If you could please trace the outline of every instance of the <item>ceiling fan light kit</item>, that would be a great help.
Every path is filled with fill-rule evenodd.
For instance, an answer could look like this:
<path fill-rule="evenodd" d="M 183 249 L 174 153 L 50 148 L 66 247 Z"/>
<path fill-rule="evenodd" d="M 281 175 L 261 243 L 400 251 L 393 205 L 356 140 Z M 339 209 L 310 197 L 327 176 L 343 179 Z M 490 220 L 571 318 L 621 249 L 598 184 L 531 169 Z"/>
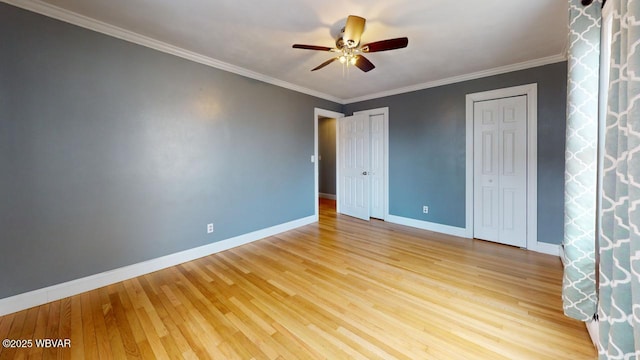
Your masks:
<path fill-rule="evenodd" d="M 350 15 L 347 20 L 341 36 L 335 41 L 337 47 L 333 48 L 322 46 L 298 44 L 294 44 L 292 48 L 320 51 L 326 51 L 338 53 L 336 57 L 328 60 L 311 70 L 312 71 L 318 70 L 337 60 L 345 66 L 357 66 L 361 71 L 367 72 L 374 69 L 375 65 L 362 55 L 362 53 L 368 53 L 399 49 L 408 46 L 408 38 L 404 37 L 378 41 L 362 45 L 360 45 L 361 37 L 365 27 L 366 19 L 354 15 Z"/>

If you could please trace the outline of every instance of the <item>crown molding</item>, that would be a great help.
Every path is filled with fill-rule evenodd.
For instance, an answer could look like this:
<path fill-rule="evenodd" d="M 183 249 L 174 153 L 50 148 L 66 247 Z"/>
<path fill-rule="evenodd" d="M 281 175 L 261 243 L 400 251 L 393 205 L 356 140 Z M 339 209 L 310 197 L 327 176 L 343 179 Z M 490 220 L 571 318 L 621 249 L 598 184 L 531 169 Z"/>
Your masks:
<path fill-rule="evenodd" d="M 566 50 L 556 55 L 462 75 L 375 93 L 353 98 L 345 99 L 297 85 L 256 72 L 200 54 L 106 23 L 87 17 L 39 0 L 0 0 L 5 3 L 52 18 L 123 40 L 225 71 L 326 100 L 334 102 L 342 105 L 415 91 L 506 73 L 559 62 L 568 60 Z"/>
<path fill-rule="evenodd" d="M 471 80 L 487 77 L 540 66 L 566 61 L 567 57 L 563 50 L 563 53 L 551 56 L 509 65 L 481 71 L 428 82 L 395 89 L 343 100 L 343 103 L 348 104 L 395 95 L 456 83 Z"/>
<path fill-rule="evenodd" d="M 8 4 L 46 16 L 94 31 L 123 40 L 173 55 L 198 63 L 260 81 L 309 95 L 338 103 L 344 105 L 344 100 L 334 96 L 303 87 L 234 65 L 175 46 L 113 25 L 108 24 L 95 19 L 72 12 L 38 0 L 0 0 Z"/>

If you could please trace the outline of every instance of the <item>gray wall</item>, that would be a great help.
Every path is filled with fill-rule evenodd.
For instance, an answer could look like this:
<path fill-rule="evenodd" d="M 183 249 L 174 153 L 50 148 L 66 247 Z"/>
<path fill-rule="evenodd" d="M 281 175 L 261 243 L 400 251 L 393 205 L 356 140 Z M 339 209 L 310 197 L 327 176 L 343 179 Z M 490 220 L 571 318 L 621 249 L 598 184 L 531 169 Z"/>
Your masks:
<path fill-rule="evenodd" d="M 343 106 L 202 65 L 21 10 L 0 2 L 0 275 L 0 298 L 124 266 L 312 215 L 314 211 L 313 147 L 313 120 L 314 106 L 341 112 Z M 206 235 L 206 223 L 215 222 L 215 233 Z"/>
<path fill-rule="evenodd" d="M 538 203 L 539 240 L 559 244 L 562 237 L 566 62 L 354 104 L 341 105 L 215 69 L 34 14 L 0 2 L 0 244 L 0 298 L 86 276 L 232 237 L 314 214 L 313 165 L 308 158 L 313 152 L 313 108 L 317 107 L 344 113 L 386 106 L 390 107 L 390 213 L 396 215 L 460 227 L 464 226 L 465 94 L 536 82 L 539 90 Z M 207 236 L 205 224 L 214 221 L 216 232 Z M 421 213 L 423 203 L 431 206 L 428 216 Z"/>
<path fill-rule="evenodd" d="M 326 118 L 322 118 L 318 124 L 318 140 L 319 154 L 321 157 L 319 164 L 319 192 L 325 194 L 336 195 L 336 127 L 337 123 L 336 119 Z"/>
<path fill-rule="evenodd" d="M 567 66 L 566 61 L 540 67 L 377 99 L 350 104 L 345 107 L 344 114 L 350 114 L 356 111 L 389 106 L 389 203 L 390 214 L 457 227 L 465 227 L 465 94 L 532 83 L 538 83 L 538 236 L 540 241 L 560 245 L 563 235 L 564 161 L 564 147 L 566 116 L 566 82 Z M 429 205 L 429 214 L 422 214 L 422 205 Z"/>

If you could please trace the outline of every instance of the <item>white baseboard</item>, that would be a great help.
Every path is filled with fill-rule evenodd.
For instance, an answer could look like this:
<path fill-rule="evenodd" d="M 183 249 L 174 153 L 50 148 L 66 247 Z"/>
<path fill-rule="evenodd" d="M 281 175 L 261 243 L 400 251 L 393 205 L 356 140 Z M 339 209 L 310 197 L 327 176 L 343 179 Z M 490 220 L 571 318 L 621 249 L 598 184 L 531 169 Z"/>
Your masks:
<path fill-rule="evenodd" d="M 566 266 L 567 262 L 566 256 L 563 245 L 560 245 L 559 248 L 559 255 L 561 259 L 563 266 Z"/>
<path fill-rule="evenodd" d="M 455 236 L 467 238 L 466 233 L 466 229 L 452 226 L 435 223 L 419 220 L 397 216 L 388 214 L 385 218 L 385 221 L 398 224 L 417 228 L 445 234 Z"/>
<path fill-rule="evenodd" d="M 0 316 L 23 310 L 61 299 L 122 281 L 163 269 L 229 249 L 313 223 L 317 221 L 314 215 L 264 229 L 245 234 L 224 240 L 131 265 L 97 274 L 5 298 L 0 299 Z"/>
<path fill-rule="evenodd" d="M 337 196 L 333 194 L 323 193 L 319 193 L 319 197 L 321 198 L 333 200 L 337 200 Z"/>
<path fill-rule="evenodd" d="M 561 245 L 547 243 L 541 242 L 536 242 L 531 246 L 526 249 L 529 250 L 550 255 L 552 255 L 557 256 L 562 258 L 561 253 Z"/>
<path fill-rule="evenodd" d="M 593 344 L 596 349 L 599 350 L 599 345 L 598 347 L 599 341 L 598 342 L 599 335 L 599 331 L 598 320 L 594 320 L 590 321 L 587 321 L 586 324 L 587 329 Z"/>
<path fill-rule="evenodd" d="M 459 237 L 468 238 L 467 229 L 419 220 L 408 218 L 392 215 L 387 215 L 385 220 L 389 222 L 413 227 L 421 229 Z M 560 256 L 560 245 L 540 242 L 536 242 L 531 246 L 526 249 L 528 250 L 556 256 Z"/>

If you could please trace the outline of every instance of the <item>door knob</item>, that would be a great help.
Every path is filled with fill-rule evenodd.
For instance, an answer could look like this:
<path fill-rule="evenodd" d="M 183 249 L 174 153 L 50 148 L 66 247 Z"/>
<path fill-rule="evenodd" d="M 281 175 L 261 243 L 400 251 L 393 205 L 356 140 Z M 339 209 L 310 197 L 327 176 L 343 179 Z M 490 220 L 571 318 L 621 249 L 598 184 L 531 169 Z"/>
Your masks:
<path fill-rule="evenodd" d="M 368 175 L 368 173 L 369 172 L 365 171 L 361 174 L 364 175 Z"/>

